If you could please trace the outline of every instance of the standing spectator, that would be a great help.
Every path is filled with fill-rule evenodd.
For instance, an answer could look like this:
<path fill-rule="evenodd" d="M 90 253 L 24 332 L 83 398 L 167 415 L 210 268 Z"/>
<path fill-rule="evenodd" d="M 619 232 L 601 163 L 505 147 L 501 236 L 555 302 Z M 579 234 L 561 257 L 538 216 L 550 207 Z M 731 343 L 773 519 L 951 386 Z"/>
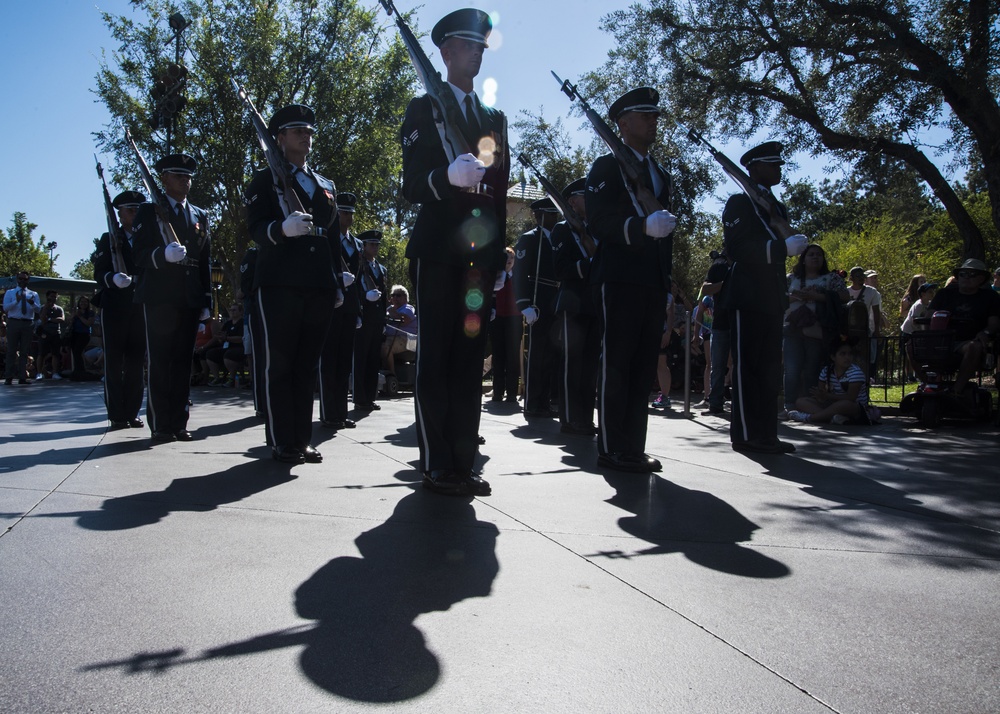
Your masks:
<path fill-rule="evenodd" d="M 725 394 L 729 379 L 731 345 L 729 311 L 721 305 L 717 298 L 723 287 L 729 271 L 729 261 L 724 250 L 720 252 L 712 251 L 710 255 L 713 260 L 701 289 L 702 296 L 712 296 L 715 301 L 713 320 L 711 330 L 709 377 L 707 392 L 708 412 L 717 415 L 724 413 Z"/>
<path fill-rule="evenodd" d="M 676 314 L 676 302 L 675 293 L 679 291 L 679 285 L 675 284 L 674 289 L 668 293 L 663 328 L 658 356 L 656 373 L 657 379 L 658 392 L 651 405 L 654 408 L 671 409 L 670 395 L 672 387 L 672 353 L 674 349 L 672 341 L 675 336 Z"/>
<path fill-rule="evenodd" d="M 478 156 L 446 150 L 439 131 L 436 105 L 429 95 L 417 97 L 408 104 L 402 127 L 403 196 L 420 207 L 406 250 L 420 313 L 417 352 L 415 407 L 423 486 L 436 493 L 466 496 L 489 496 L 492 488 L 474 470 L 482 402 L 482 365 L 491 306 L 490 295 L 505 261 L 506 192 L 510 170 L 506 116 L 479 101 L 474 92 L 474 79 L 479 72 L 493 22 L 487 12 L 466 8 L 448 14 L 435 25 L 430 35 L 446 66 L 448 87 L 465 113 L 464 127 L 457 127 Z"/>
<path fill-rule="evenodd" d="M 513 248 L 506 247 L 506 265 L 501 275 L 502 287 L 494 293 L 495 316 L 490 325 L 490 336 L 492 349 L 493 392 L 491 401 L 500 402 L 506 398 L 507 403 L 517 403 L 520 374 L 520 357 L 523 317 L 517 308 L 514 292 L 513 272 L 515 264 L 515 253 Z"/>
<path fill-rule="evenodd" d="M 205 357 L 213 379 L 208 382 L 208 386 L 223 386 L 230 387 L 234 386 L 236 375 L 243 370 L 244 356 L 243 338 L 245 326 L 242 304 L 234 303 L 228 307 L 229 319 L 224 322 L 219 333 L 215 335 L 205 349 Z M 221 378 L 220 372 L 224 368 L 228 375 L 227 379 Z"/>
<path fill-rule="evenodd" d="M 721 299 L 723 305 L 731 311 L 734 386 L 730 435 L 733 450 L 776 454 L 793 452 L 795 446 L 777 439 L 777 420 L 775 411 L 781 379 L 781 348 L 783 315 L 788 305 L 787 285 L 784 267 L 787 256 L 797 256 L 807 248 L 807 237 L 797 233 L 781 240 L 772 230 L 770 212 L 743 193 L 730 196 L 723 213 L 725 246 L 732 265 Z M 747 169 L 751 180 L 768 192 L 781 181 L 782 145 L 778 142 L 766 142 L 746 152 L 739 160 Z M 787 219 L 787 210 L 774 198 L 772 209 L 780 219 Z"/>
<path fill-rule="evenodd" d="M 868 313 L 867 339 L 858 340 L 858 348 L 853 355 L 866 372 L 869 380 L 874 380 L 877 352 L 878 338 L 881 333 L 882 318 L 881 307 L 881 296 L 877 289 L 866 283 L 866 272 L 861 266 L 856 266 L 850 270 L 851 284 L 848 289 L 850 300 L 860 299 L 865 305 Z"/>
<path fill-rule="evenodd" d="M 784 393 L 785 414 L 778 417 L 787 417 L 787 411 L 794 409 L 798 399 L 814 381 L 826 356 L 828 345 L 824 343 L 823 328 L 818 315 L 818 306 L 830 300 L 846 301 L 847 295 L 846 285 L 841 277 L 829 269 L 824 251 L 818 244 L 810 244 L 802 254 L 787 279 L 789 306 L 785 313 L 783 331 Z"/>
<path fill-rule="evenodd" d="M 382 408 L 375 402 L 378 388 L 379 369 L 381 365 L 381 346 L 384 340 L 387 301 L 386 296 L 386 269 L 377 259 L 383 232 L 369 229 L 358 236 L 363 245 L 362 263 L 359 278 L 362 307 L 361 326 L 356 337 L 353 367 L 353 399 L 356 410 L 366 413 Z"/>
<path fill-rule="evenodd" d="M 62 359 L 62 333 L 65 320 L 65 310 L 57 304 L 58 294 L 55 290 L 49 290 L 46 295 L 46 303 L 41 310 L 40 317 L 41 322 L 38 329 L 39 343 L 39 353 L 37 365 L 38 374 L 37 379 L 44 377 L 61 381 Z M 48 371 L 45 364 L 49 364 Z"/>
<path fill-rule="evenodd" d="M 77 301 L 71 320 L 70 337 L 70 345 L 72 353 L 72 371 L 69 379 L 76 381 L 86 381 L 91 378 L 85 367 L 83 357 L 83 353 L 90 342 L 91 334 L 91 329 L 94 323 L 96 315 L 91 306 L 89 298 L 81 295 Z"/>
<path fill-rule="evenodd" d="M 7 317 L 7 344 L 5 374 L 5 385 L 11 385 L 13 378 L 17 376 L 19 384 L 28 384 L 27 362 L 32 336 L 33 323 L 41 308 L 40 298 L 36 292 L 28 289 L 29 275 L 22 271 L 17 274 L 17 288 L 7 290 L 4 295 L 3 309 Z"/>
<path fill-rule="evenodd" d="M 901 298 L 899 316 L 901 318 L 905 318 L 914 304 L 919 301 L 919 287 L 926 283 L 926 277 L 922 274 L 917 274 L 912 277 L 906 290 Z"/>

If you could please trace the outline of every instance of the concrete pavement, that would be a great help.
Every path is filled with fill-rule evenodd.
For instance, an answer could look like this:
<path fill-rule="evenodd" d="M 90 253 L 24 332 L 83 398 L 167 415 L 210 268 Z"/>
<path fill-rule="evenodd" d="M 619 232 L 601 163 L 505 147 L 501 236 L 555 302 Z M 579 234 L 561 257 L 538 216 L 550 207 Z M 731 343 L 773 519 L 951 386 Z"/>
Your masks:
<path fill-rule="evenodd" d="M 664 472 L 650 477 L 600 472 L 593 440 L 560 436 L 556 421 L 526 422 L 519 413 L 483 404 L 483 470 L 495 493 L 478 500 L 438 497 L 419 488 L 411 398 L 387 401 L 350 431 L 315 430 L 324 464 L 288 467 L 271 461 L 246 391 L 194 389 L 191 426 L 198 440 L 149 447 L 147 430 L 106 431 L 100 384 L 46 383 L 0 390 L 0 623 L 4 646 L 0 695 L 2 712 L 353 712 L 388 704 L 393 711 L 500 712 L 994 712 L 1000 710 L 1000 580 L 1000 450 L 994 430 L 954 424 L 930 433 L 899 417 L 871 428 L 782 425 L 782 436 L 799 446 L 796 455 L 748 457 L 728 449 L 727 422 L 712 416 L 651 415 L 647 450 L 664 462 Z"/>

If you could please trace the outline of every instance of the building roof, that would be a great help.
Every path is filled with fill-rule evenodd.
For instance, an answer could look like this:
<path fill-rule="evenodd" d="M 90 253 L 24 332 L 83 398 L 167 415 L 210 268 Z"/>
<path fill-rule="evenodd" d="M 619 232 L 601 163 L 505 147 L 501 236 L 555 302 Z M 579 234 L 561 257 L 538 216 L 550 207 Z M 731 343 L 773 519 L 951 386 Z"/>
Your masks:
<path fill-rule="evenodd" d="M 521 201 L 529 204 L 548 195 L 538 186 L 530 183 L 515 182 L 508 187 L 507 194 L 508 200 L 512 200 Z"/>

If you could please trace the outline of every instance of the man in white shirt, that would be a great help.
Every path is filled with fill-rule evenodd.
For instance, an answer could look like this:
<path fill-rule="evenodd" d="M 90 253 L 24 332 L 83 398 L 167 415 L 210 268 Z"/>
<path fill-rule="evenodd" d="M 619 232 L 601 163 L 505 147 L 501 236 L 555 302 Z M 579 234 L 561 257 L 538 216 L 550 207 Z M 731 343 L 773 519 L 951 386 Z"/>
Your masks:
<path fill-rule="evenodd" d="M 28 289 L 29 275 L 23 271 L 17 274 L 17 289 L 8 289 L 4 295 L 3 309 L 7 316 L 7 344 L 5 385 L 11 385 L 16 372 L 19 384 L 30 384 L 26 371 L 28 354 L 32 337 L 33 323 L 41 308 L 41 304 L 38 293 Z"/>
<path fill-rule="evenodd" d="M 867 358 L 863 360 L 861 356 L 864 352 L 865 345 L 856 345 L 856 361 L 866 371 L 869 378 L 874 377 L 877 360 L 877 347 L 882 325 L 881 303 L 882 301 L 880 293 L 866 281 L 866 271 L 858 265 L 850 270 L 851 283 L 848 288 L 850 300 L 856 299 L 860 296 L 868 310 L 868 329 L 869 341 L 867 347 Z"/>

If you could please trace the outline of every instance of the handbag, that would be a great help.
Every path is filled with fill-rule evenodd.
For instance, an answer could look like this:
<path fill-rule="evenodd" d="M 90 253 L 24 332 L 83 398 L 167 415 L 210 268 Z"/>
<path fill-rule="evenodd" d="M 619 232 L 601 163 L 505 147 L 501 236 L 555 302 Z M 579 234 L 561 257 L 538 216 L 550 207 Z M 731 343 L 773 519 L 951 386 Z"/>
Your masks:
<path fill-rule="evenodd" d="M 789 328 L 800 331 L 817 323 L 816 313 L 810 308 L 804 303 L 788 314 L 787 321 Z"/>

